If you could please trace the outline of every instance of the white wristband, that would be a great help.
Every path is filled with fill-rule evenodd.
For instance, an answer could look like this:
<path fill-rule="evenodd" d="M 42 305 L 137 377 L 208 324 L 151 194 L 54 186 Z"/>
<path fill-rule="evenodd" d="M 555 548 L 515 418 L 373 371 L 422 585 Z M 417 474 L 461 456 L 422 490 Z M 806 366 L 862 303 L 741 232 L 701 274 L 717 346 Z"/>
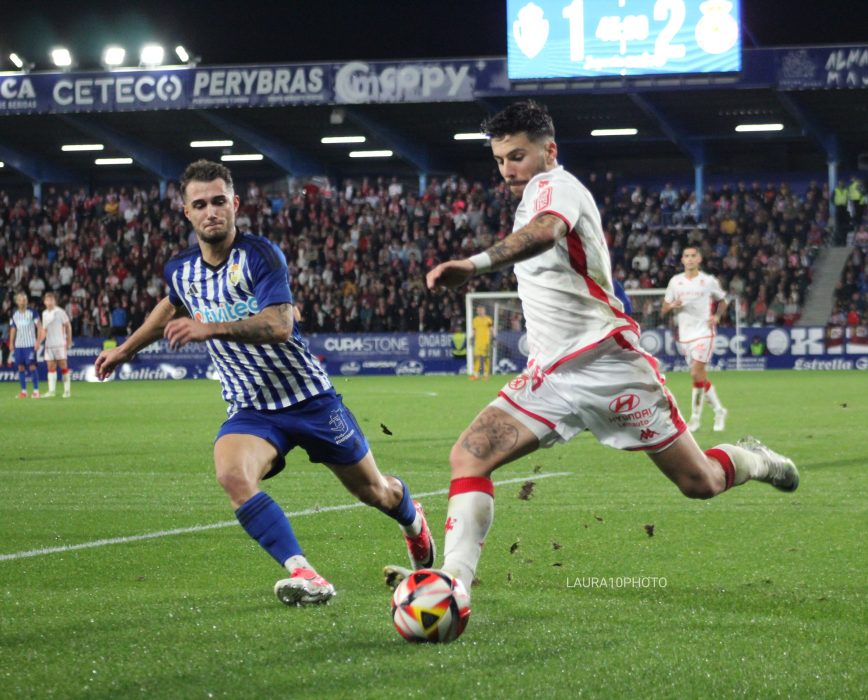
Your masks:
<path fill-rule="evenodd" d="M 469 259 L 474 266 L 477 273 L 485 272 L 491 269 L 492 265 L 491 257 L 486 251 L 472 256 Z"/>

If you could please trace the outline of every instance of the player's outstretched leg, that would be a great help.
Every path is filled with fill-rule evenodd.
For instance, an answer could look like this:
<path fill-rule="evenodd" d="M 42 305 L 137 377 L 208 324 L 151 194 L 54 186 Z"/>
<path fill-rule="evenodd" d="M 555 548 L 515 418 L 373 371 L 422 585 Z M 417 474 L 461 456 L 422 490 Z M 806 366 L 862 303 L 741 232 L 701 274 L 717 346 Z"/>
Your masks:
<path fill-rule="evenodd" d="M 781 491 L 792 492 L 798 488 L 800 479 L 798 470 L 792 460 L 772 450 L 751 435 L 737 441 L 737 447 L 749 452 L 756 456 L 761 464 L 755 468 L 755 473 L 751 475 L 752 479 L 770 484 Z"/>

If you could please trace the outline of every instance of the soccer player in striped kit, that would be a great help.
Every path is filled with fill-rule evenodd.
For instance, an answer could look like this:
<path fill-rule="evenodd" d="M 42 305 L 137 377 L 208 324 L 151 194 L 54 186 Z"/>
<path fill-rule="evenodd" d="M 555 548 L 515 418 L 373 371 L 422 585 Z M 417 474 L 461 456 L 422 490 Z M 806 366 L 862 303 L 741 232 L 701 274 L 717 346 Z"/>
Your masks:
<path fill-rule="evenodd" d="M 29 370 L 33 387 L 32 398 L 40 398 L 37 364 L 37 356 L 40 346 L 41 324 L 38 312 L 27 307 L 28 297 L 24 292 L 18 292 L 15 296 L 16 308 L 11 317 L 9 346 L 10 352 L 8 362 L 9 366 L 17 365 L 19 377 L 20 391 L 16 398 L 28 398 L 27 388 L 26 371 Z"/>
<path fill-rule="evenodd" d="M 141 326 L 121 346 L 102 352 L 96 362 L 97 377 L 105 380 L 119 364 L 130 361 L 139 350 L 164 336 L 173 349 L 192 342 L 205 342 L 221 379 L 223 398 L 229 403 L 228 418 L 219 429 L 214 446 L 216 477 L 226 493 L 241 525 L 290 575 L 274 584 L 277 597 L 289 606 L 325 603 L 335 595 L 334 587 L 309 564 L 283 510 L 259 485 L 285 468 L 285 454 L 299 445 L 313 462 L 326 464 L 352 494 L 396 520 L 402 529 L 413 568 L 427 568 L 434 562 L 434 545 L 421 506 L 412 500 L 407 486 L 397 477 L 381 475 L 359 424 L 334 389 L 324 369 L 311 354 L 295 323 L 286 262 L 280 249 L 266 238 L 236 230 L 235 216 L 240 202 L 227 167 L 202 159 L 187 166 L 181 181 L 184 209 L 199 242 L 172 258 L 163 270 L 170 291 Z"/>
<path fill-rule="evenodd" d="M 469 258 L 442 263 L 427 273 L 428 288 L 458 287 L 475 275 L 513 265 L 526 323 L 529 357 L 526 370 L 507 384 L 459 436 L 450 453 L 451 478 L 442 569 L 458 577 L 469 591 L 494 514 L 492 471 L 541 447 L 551 447 L 589 429 L 603 444 L 620 449 L 645 451 L 658 467 L 687 497 L 708 499 L 749 480 L 765 481 L 784 491 L 795 491 L 799 476 L 793 462 L 752 439 L 703 451 L 687 429 L 654 359 L 639 347 L 639 326 L 623 310 L 613 288 L 610 258 L 597 208 L 589 191 L 559 164 L 553 122 L 544 107 L 530 100 L 514 104 L 483 122 L 497 166 L 512 194 L 519 200 L 512 233 L 487 250 Z M 386 582 L 395 585 L 410 572 L 400 567 L 386 566 Z"/>

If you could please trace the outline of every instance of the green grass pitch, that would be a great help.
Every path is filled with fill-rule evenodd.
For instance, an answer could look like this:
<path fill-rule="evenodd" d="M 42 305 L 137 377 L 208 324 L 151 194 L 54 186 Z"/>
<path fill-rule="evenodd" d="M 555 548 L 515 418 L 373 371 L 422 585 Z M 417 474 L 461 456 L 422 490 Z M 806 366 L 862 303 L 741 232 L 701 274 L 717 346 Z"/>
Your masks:
<path fill-rule="evenodd" d="M 0 698 L 442 697 L 447 698 L 615 697 L 868 697 L 866 602 L 866 491 L 868 460 L 868 374 L 853 372 L 716 373 L 719 396 L 731 411 L 726 433 L 712 434 L 709 417 L 697 437 L 703 447 L 753 434 L 795 459 L 803 477 L 797 494 L 782 494 L 763 484 L 749 484 L 709 501 L 686 500 L 643 455 L 602 448 L 588 435 L 499 469 L 495 519 L 474 587 L 470 622 L 464 637 L 450 645 L 407 645 L 392 628 L 381 567 L 407 558 L 396 524 L 371 508 L 326 509 L 353 503 L 327 470 L 292 452 L 285 471 L 265 487 L 288 512 L 309 558 L 339 591 L 332 604 L 320 608 L 286 609 L 271 593 L 282 570 L 240 530 L 213 475 L 211 441 L 225 413 L 217 384 L 209 381 L 76 384 L 72 400 L 15 401 L 16 385 L 4 385 L 0 400 L 2 503 L 0 507 Z M 334 381 L 366 431 L 382 471 L 402 475 L 422 499 L 441 547 L 450 444 L 500 386 L 453 377 L 355 378 Z M 691 392 L 686 374 L 671 374 L 668 383 L 683 406 Z M 526 480 L 536 482 L 528 500 L 517 498 Z"/>

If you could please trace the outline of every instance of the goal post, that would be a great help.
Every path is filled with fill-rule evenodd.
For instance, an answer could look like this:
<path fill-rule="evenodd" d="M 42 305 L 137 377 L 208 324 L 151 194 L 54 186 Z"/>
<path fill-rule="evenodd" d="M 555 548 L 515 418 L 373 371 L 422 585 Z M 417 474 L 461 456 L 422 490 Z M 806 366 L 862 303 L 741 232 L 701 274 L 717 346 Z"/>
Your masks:
<path fill-rule="evenodd" d="M 526 345 L 525 337 L 524 318 L 517 292 L 476 292 L 465 295 L 466 332 L 467 338 L 467 372 L 469 376 L 479 373 L 479 367 L 474 368 L 474 359 L 475 341 L 473 327 L 473 320 L 478 307 L 483 307 L 486 313 L 492 320 L 492 336 L 490 340 L 488 360 L 491 374 L 514 374 L 520 372 L 526 365 L 526 354 L 522 354 L 521 348 Z"/>

